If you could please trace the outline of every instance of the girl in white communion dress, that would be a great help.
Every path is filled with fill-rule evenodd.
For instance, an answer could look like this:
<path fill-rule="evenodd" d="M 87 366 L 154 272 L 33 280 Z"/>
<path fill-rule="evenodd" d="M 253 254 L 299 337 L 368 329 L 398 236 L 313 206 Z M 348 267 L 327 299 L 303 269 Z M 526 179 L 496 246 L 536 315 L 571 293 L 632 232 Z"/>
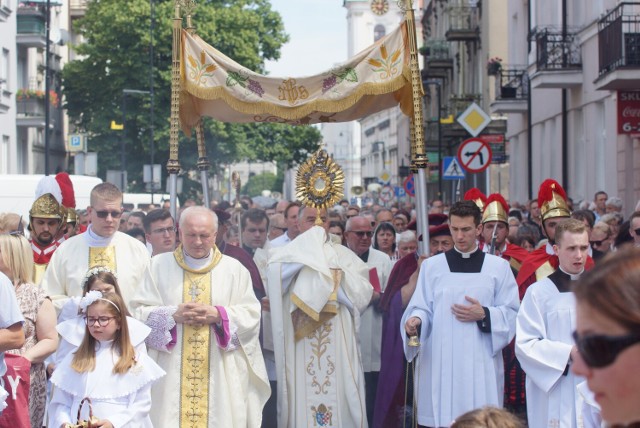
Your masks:
<path fill-rule="evenodd" d="M 135 346 L 140 344 L 132 343 L 130 334 L 125 305 L 121 297 L 114 293 L 103 294 L 98 291 L 91 291 L 84 296 L 80 302 L 86 324 L 85 335 L 77 351 L 68 354 L 56 368 L 51 379 L 55 389 L 49 409 L 49 427 L 62 427 L 89 419 L 89 408 L 85 405 L 77 418 L 81 401 L 87 397 L 91 399 L 94 415 L 98 419 L 92 426 L 105 428 L 122 427 L 152 427 L 149 416 L 151 405 L 151 385 L 166 373 L 145 353 L 136 352 Z"/>

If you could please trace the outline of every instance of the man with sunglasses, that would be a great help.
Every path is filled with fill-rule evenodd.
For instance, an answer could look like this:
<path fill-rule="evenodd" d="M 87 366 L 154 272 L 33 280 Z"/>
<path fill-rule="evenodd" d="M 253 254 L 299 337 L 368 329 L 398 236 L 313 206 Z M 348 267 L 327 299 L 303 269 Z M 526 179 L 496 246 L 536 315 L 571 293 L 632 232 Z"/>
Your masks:
<path fill-rule="evenodd" d="M 380 289 L 374 291 L 374 298 L 371 303 L 361 314 L 361 322 L 359 334 L 363 367 L 365 376 L 367 419 L 372 422 L 381 363 L 382 327 L 383 317 L 381 312 L 375 307 L 385 289 L 393 265 L 388 255 L 371 247 L 373 231 L 370 221 L 366 217 L 356 216 L 347 220 L 345 234 L 347 245 L 369 268 L 372 274 L 376 274 Z M 377 214 L 391 212 L 388 210 L 382 210 Z"/>
<path fill-rule="evenodd" d="M 58 312 L 69 297 L 82 295 L 82 287 L 84 276 L 89 269 L 96 266 L 105 266 L 118 274 L 118 280 L 124 301 L 128 305 L 136 289 L 149 275 L 150 256 L 146 247 L 138 240 L 118 231 L 120 218 L 122 214 L 122 192 L 111 183 L 101 183 L 92 189 L 90 197 L 90 205 L 87 209 L 91 222 L 86 232 L 68 239 L 54 254 L 42 282 L 42 287 L 52 299 Z"/>
<path fill-rule="evenodd" d="M 581 407 L 576 387 L 583 379 L 576 376 L 569 370 L 574 342 L 572 336 L 575 326 L 575 298 L 570 284 L 584 272 L 589 250 L 589 239 L 587 227 L 583 222 L 575 219 L 566 219 L 556 227 L 556 243 L 552 246 L 559 261 L 559 268 L 547 277 L 531 285 L 527 290 L 520 307 L 516 321 L 516 355 L 526 375 L 526 392 L 528 423 L 532 427 L 558 426 L 573 428 L 580 426 L 581 416 Z"/>
<path fill-rule="evenodd" d="M 635 211 L 631 216 L 629 220 L 630 224 L 629 233 L 633 238 L 635 247 L 640 247 L 640 211 Z"/>

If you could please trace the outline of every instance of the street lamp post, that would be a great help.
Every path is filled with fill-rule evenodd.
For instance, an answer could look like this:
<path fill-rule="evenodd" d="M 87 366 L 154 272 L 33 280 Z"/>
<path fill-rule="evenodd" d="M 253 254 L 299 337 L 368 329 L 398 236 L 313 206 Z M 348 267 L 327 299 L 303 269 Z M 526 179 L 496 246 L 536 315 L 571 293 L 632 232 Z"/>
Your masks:
<path fill-rule="evenodd" d="M 124 193 L 126 190 L 126 157 L 125 153 L 126 117 L 126 95 L 143 95 L 150 94 L 150 91 L 139 90 L 129 89 L 122 89 L 122 118 L 123 130 L 121 138 L 121 191 Z M 151 178 L 153 183 L 153 165 L 151 165 L 152 172 Z M 151 127 L 153 130 L 153 123 L 151 123 Z M 152 133 L 151 133 L 153 138 L 153 131 Z"/>

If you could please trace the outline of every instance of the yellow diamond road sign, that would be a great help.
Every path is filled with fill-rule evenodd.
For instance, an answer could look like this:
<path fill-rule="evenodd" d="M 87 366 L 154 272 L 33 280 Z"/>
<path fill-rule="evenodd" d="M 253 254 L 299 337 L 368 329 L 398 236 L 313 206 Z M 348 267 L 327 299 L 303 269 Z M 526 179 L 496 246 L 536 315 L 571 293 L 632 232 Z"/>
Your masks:
<path fill-rule="evenodd" d="M 491 121 L 491 117 L 484 112 L 476 103 L 472 103 L 457 119 L 457 122 L 469 132 L 474 137 L 478 135 Z"/>

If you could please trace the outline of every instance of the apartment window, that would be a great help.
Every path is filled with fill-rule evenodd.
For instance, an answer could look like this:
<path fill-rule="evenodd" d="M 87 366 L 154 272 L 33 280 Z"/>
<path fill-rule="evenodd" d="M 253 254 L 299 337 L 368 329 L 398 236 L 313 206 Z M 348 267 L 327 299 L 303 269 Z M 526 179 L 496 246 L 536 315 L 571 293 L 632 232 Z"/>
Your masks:
<path fill-rule="evenodd" d="M 9 88 L 10 78 L 10 50 L 3 48 L 2 51 L 2 62 L 0 66 L 0 81 L 2 81 L 2 88 Z"/>

